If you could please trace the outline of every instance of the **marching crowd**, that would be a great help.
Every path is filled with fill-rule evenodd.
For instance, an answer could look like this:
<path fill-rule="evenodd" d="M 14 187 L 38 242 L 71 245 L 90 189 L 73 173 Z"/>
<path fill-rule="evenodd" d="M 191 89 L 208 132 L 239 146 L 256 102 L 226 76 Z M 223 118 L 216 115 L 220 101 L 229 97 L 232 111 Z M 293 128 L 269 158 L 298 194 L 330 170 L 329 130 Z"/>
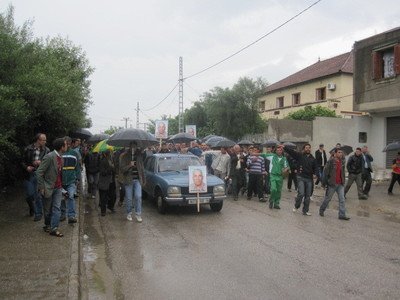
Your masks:
<path fill-rule="evenodd" d="M 53 236 L 62 237 L 59 227 L 60 222 L 67 220 L 69 224 L 77 223 L 76 200 L 82 178 L 82 170 L 85 165 L 88 187 L 88 196 L 95 200 L 98 192 L 101 216 L 106 216 L 107 209 L 114 214 L 116 201 L 121 207 L 124 201 L 128 221 L 132 221 L 134 216 L 137 222 L 142 222 L 142 186 L 146 184 L 144 173 L 144 161 L 147 156 L 156 153 L 191 153 L 200 157 L 207 167 L 207 171 L 226 181 L 227 192 L 237 201 L 240 193 L 247 196 L 247 200 L 251 200 L 254 195 L 262 202 L 268 202 L 270 209 L 280 209 L 280 202 L 284 178 L 287 177 L 287 189 L 291 191 L 293 182 L 297 195 L 294 202 L 293 213 L 302 208 L 303 215 L 310 216 L 309 205 L 314 189 L 320 185 L 326 189 L 323 201 L 318 214 L 323 217 L 326 209 L 334 194 L 338 194 L 339 204 L 339 220 L 349 220 L 345 208 L 346 195 L 355 181 L 359 200 L 367 200 L 372 182 L 372 166 L 373 158 L 366 146 L 356 148 L 355 152 L 346 159 L 344 149 L 339 143 L 330 152 L 326 152 L 322 143 L 312 155 L 311 144 L 304 144 L 301 152 L 297 151 L 293 145 L 289 146 L 284 144 L 266 145 L 265 152 L 261 152 L 264 147 L 252 145 L 246 146 L 235 145 L 229 148 L 223 147 L 218 151 L 211 151 L 207 144 L 193 141 L 190 146 L 185 143 L 165 143 L 141 150 L 133 142 L 130 147 L 111 152 L 107 150 L 100 153 L 91 151 L 90 146 L 81 143 L 79 138 L 66 137 L 54 139 L 52 152 L 46 146 L 47 139 L 45 134 L 38 133 L 32 145 L 26 146 L 21 164 L 25 172 L 24 184 L 29 212 L 35 222 L 44 219 L 43 230 Z M 392 178 L 388 190 L 389 195 L 393 195 L 393 187 L 396 182 L 400 183 L 400 151 L 392 164 Z M 348 173 L 347 183 L 345 179 L 345 168 Z"/>

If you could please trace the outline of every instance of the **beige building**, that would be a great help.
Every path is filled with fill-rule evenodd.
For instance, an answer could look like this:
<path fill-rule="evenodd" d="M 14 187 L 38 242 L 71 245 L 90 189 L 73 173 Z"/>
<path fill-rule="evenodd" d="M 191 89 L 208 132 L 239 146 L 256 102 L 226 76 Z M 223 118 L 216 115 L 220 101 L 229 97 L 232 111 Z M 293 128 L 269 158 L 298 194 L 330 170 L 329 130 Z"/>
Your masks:
<path fill-rule="evenodd" d="M 355 115 L 360 114 L 353 112 L 353 52 L 349 52 L 332 58 L 318 62 L 267 87 L 266 91 L 266 95 L 259 99 L 259 107 L 262 118 L 267 120 L 272 118 L 277 119 L 281 119 L 286 117 L 290 113 L 308 106 L 320 106 L 335 110 L 336 115 L 344 116 Z"/>

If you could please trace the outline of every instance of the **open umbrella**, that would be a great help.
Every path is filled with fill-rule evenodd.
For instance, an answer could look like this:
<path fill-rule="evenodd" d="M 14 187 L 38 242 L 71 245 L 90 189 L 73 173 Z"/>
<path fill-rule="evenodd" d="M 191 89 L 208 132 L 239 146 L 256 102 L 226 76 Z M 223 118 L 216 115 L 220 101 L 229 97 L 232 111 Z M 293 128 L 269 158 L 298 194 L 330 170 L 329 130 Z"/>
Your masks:
<path fill-rule="evenodd" d="M 222 139 L 213 146 L 215 148 L 219 148 L 223 147 L 224 148 L 228 148 L 232 147 L 237 144 L 236 143 L 228 139 Z"/>
<path fill-rule="evenodd" d="M 390 151 L 400 150 L 400 141 L 396 141 L 396 142 L 389 143 L 383 150 L 383 152 Z"/>
<path fill-rule="evenodd" d="M 266 142 L 262 143 L 262 146 L 266 146 L 275 147 L 277 144 L 281 144 L 280 143 L 278 140 L 274 139 L 268 139 Z"/>
<path fill-rule="evenodd" d="M 210 134 L 212 135 L 208 135 L 200 140 L 202 144 L 203 143 L 205 142 L 212 137 L 218 136 L 216 135 Z"/>
<path fill-rule="evenodd" d="M 71 137 L 74 138 L 79 138 L 83 140 L 87 140 L 88 138 L 92 136 L 92 134 L 89 130 L 84 128 L 79 128 L 81 129 L 77 129 L 75 132 L 71 133 Z"/>
<path fill-rule="evenodd" d="M 252 142 L 248 140 L 242 140 L 237 143 L 237 144 L 241 146 L 246 146 L 253 145 L 253 142 Z"/>
<path fill-rule="evenodd" d="M 125 129 L 122 129 L 111 135 L 107 142 L 107 144 L 114 146 L 129 147 L 132 143 L 136 143 L 137 147 L 144 148 L 150 145 L 158 143 L 157 139 L 153 136 L 147 132 L 143 130 L 134 128 L 129 128 Z"/>
<path fill-rule="evenodd" d="M 347 145 L 342 145 L 340 148 L 346 156 L 347 155 L 348 155 L 353 152 L 353 148 L 351 146 Z M 329 153 L 331 153 L 336 149 L 334 148 L 330 150 Z"/>
<path fill-rule="evenodd" d="M 120 147 L 112 146 L 107 144 L 108 139 L 106 139 L 104 140 L 99 142 L 93 147 L 91 151 L 94 153 L 99 153 L 107 151 L 107 150 L 114 151 L 120 148 L 122 147 Z"/>
<path fill-rule="evenodd" d="M 90 137 L 87 139 L 87 143 L 92 144 L 94 144 L 99 143 L 99 142 L 109 138 L 110 136 L 110 135 L 103 133 L 99 133 L 101 134 L 95 134 Z"/>
<path fill-rule="evenodd" d="M 214 147 L 216 143 L 224 139 L 226 139 L 225 137 L 219 136 L 215 136 L 213 137 L 212 137 L 206 140 L 205 143 L 211 147 Z"/>
<path fill-rule="evenodd" d="M 283 145 L 288 148 L 295 149 L 297 148 L 297 145 L 291 142 L 284 142 Z"/>
<path fill-rule="evenodd" d="M 196 140 L 196 138 L 194 135 L 187 133 L 179 133 L 170 137 L 169 140 L 170 141 L 174 143 L 188 143 L 194 140 Z"/>

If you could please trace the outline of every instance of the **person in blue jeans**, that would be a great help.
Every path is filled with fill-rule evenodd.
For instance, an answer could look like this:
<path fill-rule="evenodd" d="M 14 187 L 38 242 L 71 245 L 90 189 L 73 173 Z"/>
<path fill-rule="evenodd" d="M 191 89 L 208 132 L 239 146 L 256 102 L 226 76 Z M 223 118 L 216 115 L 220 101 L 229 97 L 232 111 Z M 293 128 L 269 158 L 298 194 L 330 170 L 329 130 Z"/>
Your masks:
<path fill-rule="evenodd" d="M 335 148 L 334 151 L 334 156 L 330 158 L 326 165 L 324 169 L 322 181 L 322 185 L 327 188 L 327 192 L 325 194 L 323 202 L 320 207 L 319 214 L 322 217 L 324 217 L 324 213 L 327 207 L 335 192 L 337 193 L 339 200 L 339 214 L 338 218 L 341 220 L 349 220 L 350 218 L 346 216 L 345 205 L 344 189 L 345 177 L 345 164 L 342 158 L 343 154 L 342 150 Z"/>
<path fill-rule="evenodd" d="M 304 198 L 303 209 L 303 215 L 307 216 L 311 216 L 311 213 L 309 212 L 310 198 L 312 194 L 313 190 L 314 180 L 319 172 L 317 162 L 313 155 L 311 153 L 311 145 L 307 143 L 303 145 L 303 152 L 299 152 L 293 149 L 284 146 L 284 150 L 298 162 L 297 167 L 297 171 L 298 191 L 297 196 L 295 200 L 295 206 L 292 211 L 295 212 L 300 208 Z"/>
<path fill-rule="evenodd" d="M 51 236 L 62 237 L 63 235 L 58 229 L 60 218 L 60 211 L 62 192 L 62 172 L 63 162 L 62 155 L 67 149 L 66 141 L 62 138 L 57 138 L 53 143 L 54 150 L 45 156 L 42 161 L 36 172 L 37 177 L 38 189 L 43 198 L 43 205 L 45 221 L 44 231 L 50 233 Z"/>
<path fill-rule="evenodd" d="M 24 186 L 26 193 L 26 201 L 29 207 L 29 215 L 34 217 L 34 221 L 40 221 L 43 213 L 42 196 L 38 193 L 36 171 L 40 164 L 44 156 L 50 152 L 50 151 L 46 146 L 47 139 L 45 134 L 41 133 L 37 133 L 35 137 L 35 141 L 24 149 L 23 159 L 21 164 L 25 174 Z"/>
<path fill-rule="evenodd" d="M 125 190 L 125 198 L 127 217 L 127 221 L 132 221 L 132 200 L 134 200 L 135 217 L 138 223 L 142 222 L 142 216 L 141 218 L 142 208 L 142 186 L 146 184 L 145 180 L 143 159 L 143 155 L 135 142 L 132 142 L 130 145 L 129 150 L 121 154 L 119 160 L 119 165 L 121 172 Z"/>
<path fill-rule="evenodd" d="M 68 223 L 72 224 L 77 222 L 75 206 L 75 198 L 77 183 L 80 177 L 80 164 L 78 156 L 76 152 L 71 147 L 72 143 L 72 139 L 68 136 L 64 138 L 67 144 L 68 150 L 62 155 L 63 159 L 63 170 L 62 177 L 63 189 L 66 191 L 65 196 L 61 203 L 61 216 L 60 220 L 63 221 L 68 216 Z"/>

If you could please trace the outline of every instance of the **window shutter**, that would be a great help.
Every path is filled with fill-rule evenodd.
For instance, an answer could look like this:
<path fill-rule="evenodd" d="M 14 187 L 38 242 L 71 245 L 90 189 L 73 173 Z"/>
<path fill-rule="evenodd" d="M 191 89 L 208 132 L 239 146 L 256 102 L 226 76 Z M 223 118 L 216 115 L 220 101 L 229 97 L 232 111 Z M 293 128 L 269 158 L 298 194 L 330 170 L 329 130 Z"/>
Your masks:
<path fill-rule="evenodd" d="M 383 70 L 382 55 L 380 52 L 374 52 L 372 53 L 373 79 L 376 79 L 374 80 L 382 79 L 383 74 Z"/>
<path fill-rule="evenodd" d="M 396 75 L 400 75 L 400 44 L 398 44 L 394 46 L 394 70 Z"/>

